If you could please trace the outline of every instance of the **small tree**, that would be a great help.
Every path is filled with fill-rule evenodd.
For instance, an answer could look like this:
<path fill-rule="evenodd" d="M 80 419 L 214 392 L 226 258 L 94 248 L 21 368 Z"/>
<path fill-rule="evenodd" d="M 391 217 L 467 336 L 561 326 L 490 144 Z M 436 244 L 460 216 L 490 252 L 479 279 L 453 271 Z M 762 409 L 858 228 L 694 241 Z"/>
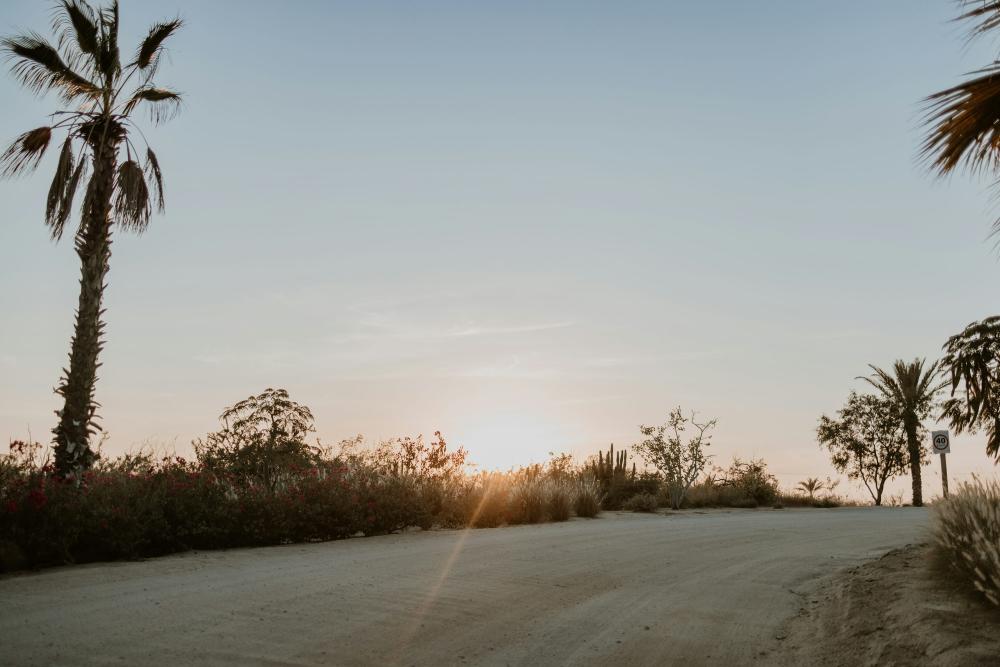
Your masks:
<path fill-rule="evenodd" d="M 838 411 L 839 419 L 831 419 L 824 415 L 820 417 L 817 433 L 818 442 L 829 450 L 834 467 L 841 473 L 846 473 L 849 479 L 861 480 L 877 505 L 881 505 L 885 485 L 888 479 L 906 473 L 910 462 L 907 436 L 897 408 L 892 400 L 877 395 L 860 395 L 852 391 L 843 408 Z"/>
<path fill-rule="evenodd" d="M 810 500 L 814 500 L 816 493 L 824 488 L 823 482 L 817 478 L 807 478 L 807 479 L 799 482 L 796 488 L 802 492 L 807 494 Z"/>
<path fill-rule="evenodd" d="M 704 451 L 709 445 L 712 436 L 710 432 L 718 423 L 715 419 L 702 423 L 696 422 L 696 415 L 693 411 L 690 417 L 685 417 L 681 408 L 678 407 L 671 411 L 667 422 L 659 427 L 640 425 L 640 431 L 646 439 L 634 446 L 635 451 L 662 473 L 672 508 L 679 509 L 690 487 L 707 467 L 710 457 Z M 685 432 L 689 430 L 696 431 L 686 442 L 682 442 Z"/>
<path fill-rule="evenodd" d="M 943 418 L 949 419 L 951 427 L 958 433 L 965 431 L 975 433 L 982 428 L 987 434 L 986 453 L 1000 463 L 1000 316 L 994 316 L 970 324 L 960 333 L 950 338 L 944 346 L 945 355 L 942 361 L 942 369 L 949 378 L 951 395 L 943 404 Z"/>
<path fill-rule="evenodd" d="M 318 449 L 307 444 L 305 439 L 310 432 L 314 432 L 313 417 L 309 409 L 291 400 L 286 390 L 268 388 L 263 393 L 248 398 L 225 410 L 220 417 L 223 429 L 210 434 L 203 440 L 196 440 L 193 444 L 198 461 L 208 469 L 224 474 L 232 474 L 261 484 L 270 491 L 274 491 L 282 475 L 299 468 L 314 465 L 318 460 Z"/>

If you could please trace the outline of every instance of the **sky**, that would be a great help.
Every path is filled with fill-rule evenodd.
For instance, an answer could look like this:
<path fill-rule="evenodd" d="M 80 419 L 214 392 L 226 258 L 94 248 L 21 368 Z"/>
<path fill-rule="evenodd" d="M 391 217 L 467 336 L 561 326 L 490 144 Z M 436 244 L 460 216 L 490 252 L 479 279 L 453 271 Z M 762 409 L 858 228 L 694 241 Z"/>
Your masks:
<path fill-rule="evenodd" d="M 921 100 L 995 58 L 998 43 L 967 42 L 948 0 L 641 2 L 225 2 L 122 0 L 122 41 L 137 43 L 151 22 L 180 14 L 186 22 L 157 78 L 185 94 L 183 113 L 167 125 L 142 127 L 165 173 L 167 208 L 142 236 L 116 236 L 106 301 L 107 339 L 97 392 L 110 455 L 148 444 L 190 453 L 190 440 L 216 428 L 222 409 L 267 387 L 283 387 L 314 411 L 318 437 L 326 444 L 361 433 L 372 439 L 440 431 L 483 468 L 508 468 L 566 450 L 582 459 L 611 443 L 624 447 L 639 440 L 639 424 L 662 423 L 677 404 L 719 421 L 711 450 L 723 467 L 734 456 L 764 458 L 786 487 L 806 477 L 837 476 L 814 438 L 818 417 L 836 411 L 872 364 L 939 355 L 942 343 L 966 324 L 996 312 L 1000 259 L 987 236 L 998 209 L 985 182 L 964 175 L 936 180 L 919 161 Z M 69 239 L 54 245 L 41 219 L 55 155 L 49 154 L 35 176 L 0 183 L 0 437 L 48 439 L 58 401 L 52 390 L 66 361 L 80 270 Z M 8 75 L 0 78 L 0 135 L 8 140 L 44 123 L 58 100 L 32 97 Z M 953 481 L 995 472 L 980 436 L 954 438 L 949 468 Z M 3 0 L 0 31 L 49 30 L 49 4 L 36 0 Z M 937 462 L 926 471 L 925 495 L 940 492 Z"/>

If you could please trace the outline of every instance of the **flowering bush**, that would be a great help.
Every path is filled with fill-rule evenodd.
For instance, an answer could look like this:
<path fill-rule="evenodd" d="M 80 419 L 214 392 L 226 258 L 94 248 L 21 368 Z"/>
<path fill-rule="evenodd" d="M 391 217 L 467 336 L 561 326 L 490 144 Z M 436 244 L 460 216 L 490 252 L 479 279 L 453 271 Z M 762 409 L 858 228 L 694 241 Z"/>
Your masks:
<path fill-rule="evenodd" d="M 395 439 L 367 449 L 360 438 L 348 441 L 335 451 L 318 448 L 311 465 L 268 465 L 266 474 L 248 474 L 247 459 L 235 456 L 231 467 L 220 460 L 188 461 L 175 456 L 155 457 L 147 452 L 101 460 L 78 481 L 65 481 L 55 476 L 42 456 L 42 446 L 14 442 L 9 453 L 0 457 L 0 571 L 66 563 L 153 556 L 184 550 L 255 546 L 384 534 L 412 527 L 483 527 L 568 519 L 578 494 L 570 472 L 560 467 L 531 466 L 510 472 L 469 474 L 465 469 L 465 450 L 450 451 L 440 433 L 427 445 L 420 437 Z"/>

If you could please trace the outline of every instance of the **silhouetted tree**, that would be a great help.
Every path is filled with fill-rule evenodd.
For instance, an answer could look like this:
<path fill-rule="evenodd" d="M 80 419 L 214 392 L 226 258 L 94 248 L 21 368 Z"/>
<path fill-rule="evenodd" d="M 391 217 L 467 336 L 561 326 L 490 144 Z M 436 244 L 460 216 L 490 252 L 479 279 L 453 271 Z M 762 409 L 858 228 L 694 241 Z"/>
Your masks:
<path fill-rule="evenodd" d="M 877 505 L 881 505 L 885 485 L 888 480 L 907 471 L 910 458 L 905 430 L 895 403 L 886 397 L 874 395 L 861 395 L 851 392 L 844 406 L 838 412 L 839 418 L 832 419 L 824 415 L 820 417 L 817 433 L 818 442 L 829 451 L 833 465 L 839 472 L 846 473 L 849 479 L 861 480 Z M 825 485 L 817 479 L 811 479 L 798 485 L 812 497 L 814 493 Z"/>
<path fill-rule="evenodd" d="M 166 40 L 181 27 L 180 19 L 154 24 L 132 58 L 122 66 L 118 44 L 119 10 L 117 1 L 96 9 L 82 0 L 57 1 L 54 14 L 55 45 L 33 31 L 0 39 L 0 51 L 10 60 L 12 73 L 27 89 L 40 95 L 54 90 L 68 108 L 54 111 L 51 124 L 25 132 L 0 156 L 0 171 L 5 178 L 34 171 L 56 134 L 64 134 L 52 183 L 47 196 L 45 221 L 55 241 L 61 238 L 71 214 L 76 191 L 86 182 L 79 223 L 75 236 L 75 249 L 81 263 L 80 291 L 68 367 L 56 391 L 65 399 L 54 434 L 56 470 L 69 477 L 90 466 L 96 456 L 89 442 L 98 427 L 94 392 L 104 324 L 102 303 L 110 261 L 112 227 L 141 234 L 147 227 L 153 204 L 163 211 L 163 179 L 155 153 L 147 146 L 142 154 L 133 143 L 133 111 L 147 106 L 154 124 L 171 118 L 179 108 L 180 95 L 153 83 Z"/>
<path fill-rule="evenodd" d="M 197 459 L 202 466 L 220 475 L 234 475 L 250 483 L 259 483 L 269 491 L 274 492 L 282 475 L 317 464 L 320 451 L 306 442 L 307 435 L 315 431 L 313 415 L 307 407 L 292 401 L 286 390 L 269 388 L 260 394 L 248 398 L 226 409 L 219 418 L 223 428 L 193 443 Z"/>
<path fill-rule="evenodd" d="M 814 499 L 816 493 L 824 488 L 823 482 L 817 478 L 807 478 L 807 479 L 799 482 L 796 488 L 809 496 L 810 501 Z"/>
<path fill-rule="evenodd" d="M 952 428 L 958 433 L 985 430 L 987 435 L 986 453 L 1000 463 L 1000 316 L 994 316 L 970 324 L 960 333 L 950 338 L 944 346 L 945 355 L 942 360 L 942 368 L 950 380 L 951 396 L 943 403 L 942 417 L 948 419 Z"/>
<path fill-rule="evenodd" d="M 645 439 L 634 446 L 635 451 L 662 473 L 672 509 L 679 509 L 690 487 L 707 467 L 710 457 L 704 450 L 710 445 L 711 431 L 716 425 L 716 420 L 698 423 L 694 412 L 687 418 L 678 407 L 671 411 L 667 422 L 660 426 L 640 426 L 640 430 Z M 684 435 L 689 429 L 691 434 L 684 443 Z"/>
<path fill-rule="evenodd" d="M 873 377 L 862 377 L 892 403 L 900 418 L 907 441 L 912 487 L 912 506 L 922 506 L 922 497 L 921 462 L 923 458 L 920 434 L 923 421 L 930 416 L 935 395 L 944 385 L 936 382 L 938 371 L 938 362 L 934 362 L 925 370 L 925 360 L 917 358 L 908 363 L 901 360 L 894 362 L 891 374 L 873 365 L 869 365 L 873 372 Z"/>

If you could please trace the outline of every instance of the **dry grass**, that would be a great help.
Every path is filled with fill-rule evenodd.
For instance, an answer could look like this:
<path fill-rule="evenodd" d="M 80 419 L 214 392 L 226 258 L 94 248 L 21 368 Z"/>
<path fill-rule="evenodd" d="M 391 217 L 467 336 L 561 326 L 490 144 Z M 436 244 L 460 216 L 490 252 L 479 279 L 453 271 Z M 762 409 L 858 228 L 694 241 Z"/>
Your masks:
<path fill-rule="evenodd" d="M 545 495 L 546 513 L 549 521 L 560 522 L 569 520 L 572 511 L 574 502 L 574 489 L 570 481 L 564 480 L 553 480 L 547 480 L 545 487 Z"/>
<path fill-rule="evenodd" d="M 961 484 L 957 492 L 948 499 L 939 501 L 933 505 L 933 530 L 937 548 L 957 572 L 963 576 L 994 605 L 1000 606 L 1000 484 L 997 480 L 984 481 L 976 477 L 973 482 Z"/>
<path fill-rule="evenodd" d="M 576 515 L 580 517 L 591 518 L 595 517 L 600 513 L 603 499 L 603 495 L 600 484 L 592 477 L 585 477 L 578 482 L 576 489 L 576 494 L 574 500 L 574 508 Z"/>
<path fill-rule="evenodd" d="M 634 496 L 624 503 L 623 509 L 634 512 L 640 512 L 649 513 L 656 512 L 659 502 L 657 496 L 649 493 L 641 493 Z"/>

